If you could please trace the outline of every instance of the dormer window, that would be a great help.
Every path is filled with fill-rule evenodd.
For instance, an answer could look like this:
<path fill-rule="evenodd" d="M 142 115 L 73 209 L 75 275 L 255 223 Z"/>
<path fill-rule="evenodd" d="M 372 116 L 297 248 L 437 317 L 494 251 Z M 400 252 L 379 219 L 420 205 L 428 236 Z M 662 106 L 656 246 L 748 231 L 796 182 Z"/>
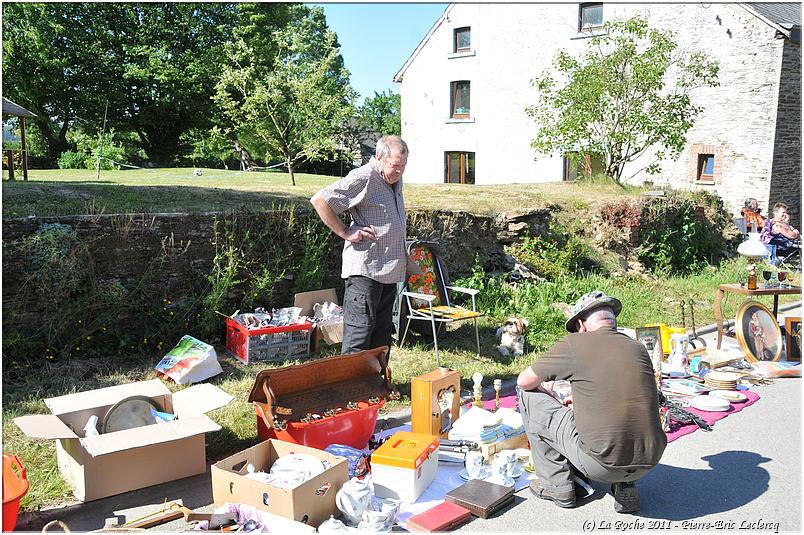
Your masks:
<path fill-rule="evenodd" d="M 578 32 L 590 32 L 594 30 L 602 28 L 603 24 L 603 3 L 579 3 Z"/>
<path fill-rule="evenodd" d="M 453 48 L 453 52 L 465 52 L 471 50 L 471 27 L 462 27 L 454 30 Z"/>

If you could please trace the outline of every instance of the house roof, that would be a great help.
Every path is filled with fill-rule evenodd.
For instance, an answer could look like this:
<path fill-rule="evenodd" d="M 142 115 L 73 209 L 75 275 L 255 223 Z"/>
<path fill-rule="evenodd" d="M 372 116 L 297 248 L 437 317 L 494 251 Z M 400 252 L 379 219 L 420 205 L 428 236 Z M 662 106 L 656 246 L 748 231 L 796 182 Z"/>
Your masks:
<path fill-rule="evenodd" d="M 745 3 L 744 5 L 770 22 L 783 28 L 788 31 L 794 26 L 801 26 L 801 4 L 797 2 L 795 3 Z"/>
<path fill-rule="evenodd" d="M 394 75 L 393 80 L 395 82 L 402 82 L 405 71 L 429 40 L 435 31 L 445 20 L 455 4 L 449 4 L 444 12 L 434 24 L 398 72 Z"/>
<path fill-rule="evenodd" d="M 9 115 L 21 117 L 25 117 L 32 118 L 37 116 L 35 114 L 4 97 L 2 99 L 2 115 Z"/>
<path fill-rule="evenodd" d="M 782 3 L 767 3 L 745 3 L 739 4 L 781 32 L 787 37 L 791 38 L 791 29 L 795 27 L 801 29 L 801 4 L 788 2 Z M 454 5 L 452 2 L 431 28 L 413 52 L 393 78 L 393 82 L 402 82 L 406 70 L 429 40 L 437 28 L 446 20 Z"/>

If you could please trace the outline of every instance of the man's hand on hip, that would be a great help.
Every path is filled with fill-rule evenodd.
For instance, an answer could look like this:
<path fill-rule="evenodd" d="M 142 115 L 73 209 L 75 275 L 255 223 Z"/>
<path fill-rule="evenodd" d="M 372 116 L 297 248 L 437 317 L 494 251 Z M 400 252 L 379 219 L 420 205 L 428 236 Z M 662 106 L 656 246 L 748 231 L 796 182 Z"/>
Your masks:
<path fill-rule="evenodd" d="M 363 226 L 353 225 L 348 228 L 344 239 L 352 243 L 358 243 L 365 239 L 373 240 L 377 238 L 374 229 L 369 226 Z"/>

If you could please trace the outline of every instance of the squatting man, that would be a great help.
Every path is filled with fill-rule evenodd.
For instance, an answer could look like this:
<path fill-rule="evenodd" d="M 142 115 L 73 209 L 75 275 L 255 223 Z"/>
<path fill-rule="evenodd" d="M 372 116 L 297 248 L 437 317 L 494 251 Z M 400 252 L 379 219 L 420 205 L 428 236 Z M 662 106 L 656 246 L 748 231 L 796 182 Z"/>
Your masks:
<path fill-rule="evenodd" d="M 611 483 L 615 512 L 634 513 L 640 508 L 636 482 L 657 465 L 668 442 L 660 424 L 657 389 L 651 361 L 643 345 L 617 330 L 616 318 L 622 310 L 621 301 L 594 290 L 578 300 L 565 326 L 570 333 L 519 374 L 517 381 L 519 405 L 531 447 L 536 479 L 531 481 L 530 490 L 536 497 L 554 502 L 558 506 L 568 508 L 576 506 L 573 472 L 589 479 Z M 552 387 L 555 380 L 568 380 L 571 385 L 572 408 L 565 406 L 554 395 Z"/>

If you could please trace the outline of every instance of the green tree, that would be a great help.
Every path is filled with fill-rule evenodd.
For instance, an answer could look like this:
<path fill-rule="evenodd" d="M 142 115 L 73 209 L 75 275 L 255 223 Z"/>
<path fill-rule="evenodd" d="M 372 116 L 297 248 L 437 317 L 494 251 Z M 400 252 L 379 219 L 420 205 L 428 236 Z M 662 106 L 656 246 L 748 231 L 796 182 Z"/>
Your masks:
<path fill-rule="evenodd" d="M 379 93 L 375 92 L 373 98 L 366 98 L 363 104 L 358 111 L 358 124 L 361 131 L 368 135 L 401 135 L 401 95 L 393 93 L 389 90 L 387 94 L 385 92 Z"/>
<path fill-rule="evenodd" d="M 160 163 L 169 163 L 180 149 L 179 140 L 182 133 L 193 128 L 211 128 L 214 84 L 218 74 L 216 63 L 237 19 L 237 6 L 230 3 L 115 3 L 93 2 L 63 3 L 19 3 L 3 4 L 4 94 L 39 115 L 34 123 L 48 147 L 48 154 L 53 161 L 70 146 L 66 133 L 77 125 L 95 137 L 103 124 L 105 105 L 109 103 L 108 125 L 120 132 L 135 132 L 150 159 Z"/>
<path fill-rule="evenodd" d="M 354 91 L 350 87 L 335 33 L 328 29 L 322 9 L 292 4 L 288 23 L 262 40 L 246 40 L 242 34 L 226 47 L 227 64 L 222 69 L 215 98 L 231 125 L 230 130 L 254 155 L 261 155 L 268 161 L 280 159 L 287 168 L 293 185 L 295 185 L 294 164 L 306 160 L 321 160 L 331 155 L 337 149 L 340 126 L 353 112 Z"/>
<path fill-rule="evenodd" d="M 103 76 L 97 70 L 100 34 L 105 30 L 96 25 L 96 14 L 104 5 L 85 3 L 18 3 L 3 3 L 3 95 L 37 114 L 36 118 L 28 121 L 36 130 L 44 145 L 47 158 L 54 163 L 62 152 L 70 148 L 66 133 L 80 119 L 87 119 L 88 111 L 98 107 L 103 114 Z"/>
<path fill-rule="evenodd" d="M 697 87 L 717 85 L 718 64 L 697 51 L 679 51 L 672 32 L 649 28 L 645 20 L 637 17 L 625 21 L 615 20 L 606 23 L 604 34 L 591 38 L 589 49 L 578 59 L 561 50 L 554 60 L 554 68 L 566 81 L 561 87 L 549 72 L 531 82 L 539 90 L 539 103 L 526 109 L 540 127 L 531 144 L 539 153 L 586 154 L 602 154 L 605 159 L 605 172 L 617 182 L 621 183 L 624 166 L 651 150 L 655 151 L 653 161 L 643 169 L 650 173 L 660 172 L 660 161 L 667 156 L 677 159 L 686 142 L 686 135 L 702 108 L 691 101 L 690 90 Z"/>

